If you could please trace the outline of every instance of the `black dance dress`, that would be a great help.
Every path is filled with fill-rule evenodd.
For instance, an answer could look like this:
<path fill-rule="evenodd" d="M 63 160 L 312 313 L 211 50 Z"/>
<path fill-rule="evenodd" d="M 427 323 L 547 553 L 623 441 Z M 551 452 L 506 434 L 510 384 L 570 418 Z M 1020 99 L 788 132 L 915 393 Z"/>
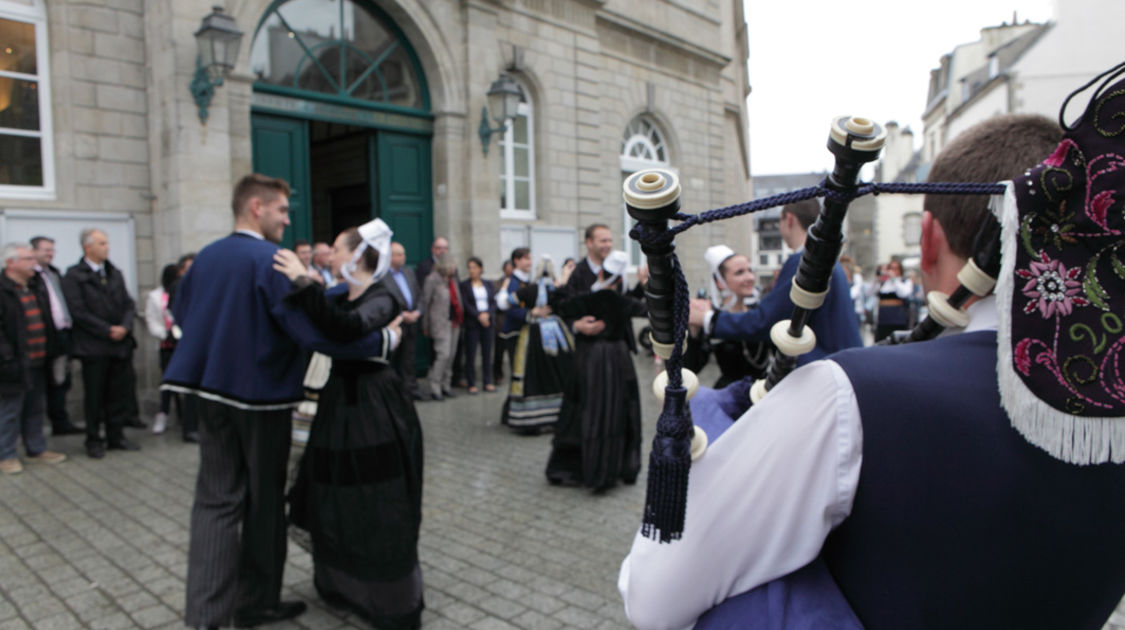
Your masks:
<path fill-rule="evenodd" d="M 318 409 L 289 499 L 291 523 L 311 533 L 315 588 L 326 602 L 350 610 L 380 630 L 418 629 L 423 603 L 423 587 L 417 552 L 421 513 L 423 448 L 421 427 L 413 403 L 393 367 L 383 362 L 334 360 L 329 378 L 320 395 Z M 384 283 L 375 283 L 353 302 L 346 295 L 327 295 L 315 285 L 300 289 L 290 296 L 325 334 L 339 340 L 355 339 L 390 322 L 399 310 Z"/>
<path fill-rule="evenodd" d="M 569 384 L 553 440 L 553 447 L 546 468 L 546 476 L 552 484 L 583 486 L 598 492 L 614 486 L 619 480 L 629 484 L 635 483 L 641 467 L 641 416 L 638 381 L 632 359 L 635 343 L 632 337 L 631 317 L 645 315 L 644 302 L 609 288 L 593 293 L 561 296 L 551 305 L 567 321 L 590 315 L 605 322 L 605 329 L 596 336 L 576 336 L 574 359 L 578 377 Z"/>

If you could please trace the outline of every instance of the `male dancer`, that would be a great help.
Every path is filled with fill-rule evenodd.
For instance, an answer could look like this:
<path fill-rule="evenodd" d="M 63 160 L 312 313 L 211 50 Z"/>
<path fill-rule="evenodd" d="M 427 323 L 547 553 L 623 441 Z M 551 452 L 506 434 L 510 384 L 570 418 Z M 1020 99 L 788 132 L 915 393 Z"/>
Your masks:
<path fill-rule="evenodd" d="M 342 358 L 386 357 L 398 339 L 397 323 L 346 348 L 327 342 L 298 311 L 287 309 L 282 301 L 290 291 L 290 280 L 273 269 L 273 258 L 288 222 L 289 186 L 285 181 L 253 173 L 241 179 L 233 190 L 234 233 L 203 248 L 180 283 L 174 303 L 174 315 L 184 334 L 164 374 L 165 388 L 196 396 L 200 434 L 200 465 L 192 514 L 187 585 L 186 622 L 190 627 L 252 626 L 293 618 L 305 610 L 303 601 L 280 602 L 280 591 L 286 554 L 286 525 L 283 506 L 291 427 L 291 411 L 303 398 L 302 382 L 307 348 Z"/>

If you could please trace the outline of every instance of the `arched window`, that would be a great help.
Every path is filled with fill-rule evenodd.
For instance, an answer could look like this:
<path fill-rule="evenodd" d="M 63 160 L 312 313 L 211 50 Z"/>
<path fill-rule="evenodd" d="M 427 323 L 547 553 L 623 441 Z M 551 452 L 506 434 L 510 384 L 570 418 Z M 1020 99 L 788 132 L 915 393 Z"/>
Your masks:
<path fill-rule="evenodd" d="M 657 125 L 647 117 L 642 115 L 632 119 L 624 131 L 619 159 L 623 180 L 636 171 L 656 167 L 669 168 L 669 158 L 664 136 Z M 630 257 L 630 263 L 633 268 L 642 264 L 642 254 L 639 244 L 626 236 L 623 244 Z M 623 204 L 623 225 L 627 232 L 636 222 L 625 212 Z"/>
<path fill-rule="evenodd" d="M 50 91 L 46 12 L 42 1 L 7 2 L 0 0 L 0 197 L 12 199 L 52 199 L 55 193 Z"/>
<path fill-rule="evenodd" d="M 289 0 L 274 3 L 260 25 L 251 47 L 250 70 L 261 84 L 350 100 L 370 102 L 428 111 L 428 99 L 420 68 L 410 46 L 394 26 L 357 0 Z"/>
<path fill-rule="evenodd" d="M 500 205 L 502 218 L 523 219 L 535 219 L 534 140 L 533 105 L 528 97 L 528 89 L 517 81 L 521 94 L 516 116 L 508 126 L 500 142 Z"/>

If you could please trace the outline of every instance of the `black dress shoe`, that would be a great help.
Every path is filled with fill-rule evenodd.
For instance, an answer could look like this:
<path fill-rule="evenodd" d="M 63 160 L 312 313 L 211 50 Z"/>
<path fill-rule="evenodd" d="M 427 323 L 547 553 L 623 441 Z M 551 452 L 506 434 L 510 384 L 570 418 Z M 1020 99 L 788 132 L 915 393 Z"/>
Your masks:
<path fill-rule="evenodd" d="M 134 442 L 123 437 L 121 440 L 114 442 L 110 442 L 107 447 L 109 450 L 140 451 L 140 446 Z"/>
<path fill-rule="evenodd" d="M 457 394 L 455 394 L 451 391 L 445 390 L 447 391 L 443 391 L 443 394 L 444 398 L 455 398 Z"/>
<path fill-rule="evenodd" d="M 240 628 L 247 628 L 292 619 L 305 612 L 307 605 L 301 601 L 280 602 L 277 607 L 270 609 L 235 614 L 234 626 Z"/>
<path fill-rule="evenodd" d="M 411 394 L 411 398 L 415 401 L 424 401 L 428 399 L 425 396 L 418 392 L 414 392 Z"/>
<path fill-rule="evenodd" d="M 183 441 L 186 443 L 199 443 L 200 440 L 199 433 L 195 431 L 183 433 Z"/>
<path fill-rule="evenodd" d="M 86 445 L 86 451 L 89 458 L 96 459 L 104 458 L 105 454 L 105 446 L 100 443 L 92 443 Z"/>
<path fill-rule="evenodd" d="M 134 428 L 139 428 L 143 429 L 148 427 L 147 423 L 137 417 L 132 417 L 134 418 L 129 418 L 124 421 L 124 426 Z"/>
<path fill-rule="evenodd" d="M 68 424 L 56 428 L 52 428 L 51 436 L 59 436 L 77 434 L 85 433 L 85 429 L 81 427 L 78 427 L 72 424 Z"/>

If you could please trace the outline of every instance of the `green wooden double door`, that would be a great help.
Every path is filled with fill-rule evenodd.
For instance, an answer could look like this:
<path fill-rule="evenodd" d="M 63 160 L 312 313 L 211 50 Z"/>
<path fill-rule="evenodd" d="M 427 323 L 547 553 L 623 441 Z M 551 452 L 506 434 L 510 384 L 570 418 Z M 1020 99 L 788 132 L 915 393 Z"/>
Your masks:
<path fill-rule="evenodd" d="M 286 231 L 283 245 L 290 246 L 296 239 L 332 241 L 341 229 L 379 217 L 394 231 L 394 239 L 404 245 L 410 264 L 428 254 L 433 235 L 432 177 L 431 168 L 431 136 L 372 128 L 336 125 L 334 129 L 318 121 L 254 112 L 252 116 L 253 167 L 256 172 L 287 180 L 291 186 L 290 205 L 291 226 Z M 340 176 L 344 171 L 352 175 L 344 180 Z"/>

